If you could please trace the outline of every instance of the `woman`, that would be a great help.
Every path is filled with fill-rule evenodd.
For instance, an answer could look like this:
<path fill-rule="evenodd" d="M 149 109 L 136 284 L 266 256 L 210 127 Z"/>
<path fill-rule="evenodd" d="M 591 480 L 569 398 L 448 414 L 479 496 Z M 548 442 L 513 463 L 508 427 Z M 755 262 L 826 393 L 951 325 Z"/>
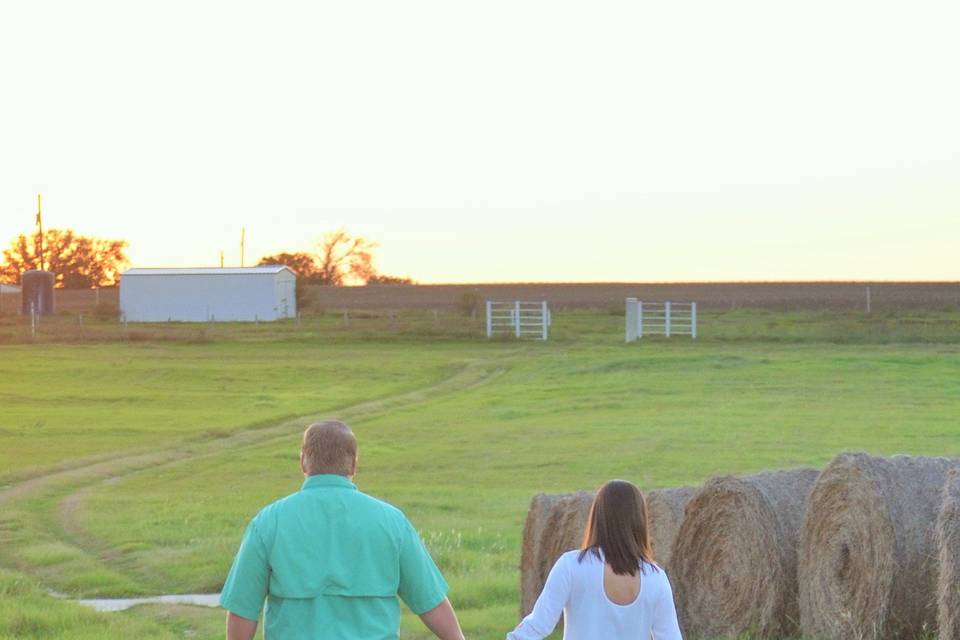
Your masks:
<path fill-rule="evenodd" d="M 581 549 L 564 553 L 553 567 L 532 612 L 507 636 L 507 640 L 540 640 L 553 632 L 562 611 L 564 615 L 564 640 L 613 640 L 632 639 L 681 640 L 670 583 L 662 569 L 652 562 L 644 497 L 633 483 L 614 479 L 602 486 L 592 503 Z"/>

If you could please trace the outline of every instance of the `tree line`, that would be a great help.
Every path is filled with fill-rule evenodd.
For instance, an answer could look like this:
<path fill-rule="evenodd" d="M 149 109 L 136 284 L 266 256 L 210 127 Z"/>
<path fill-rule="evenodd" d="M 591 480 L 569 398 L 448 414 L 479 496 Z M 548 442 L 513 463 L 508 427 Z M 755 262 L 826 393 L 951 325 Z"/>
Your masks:
<path fill-rule="evenodd" d="M 0 266 L 0 281 L 11 284 L 20 284 L 21 275 L 26 270 L 45 268 L 55 274 L 55 287 L 70 289 L 83 289 L 114 286 L 119 282 L 120 274 L 129 264 L 126 252 L 129 243 L 123 240 L 113 240 L 84 236 L 69 229 L 47 229 L 42 235 L 38 232 L 31 235 L 22 234 L 13 239 L 8 248 L 3 251 L 3 262 Z M 378 244 L 363 237 L 350 235 L 344 228 L 324 235 L 314 252 L 284 252 L 261 258 L 258 265 L 282 264 L 289 267 L 298 274 L 298 284 L 317 284 L 339 286 L 351 284 L 413 284 L 413 279 L 379 273 L 374 264 L 374 252 Z"/>
<path fill-rule="evenodd" d="M 42 235 L 38 232 L 30 236 L 22 234 L 12 240 L 9 247 L 3 251 L 3 262 L 0 266 L 0 280 L 13 284 L 20 284 L 21 274 L 27 270 L 43 268 L 55 273 L 55 284 L 58 288 L 77 289 L 112 286 L 117 283 L 121 272 L 128 263 L 126 255 L 127 242 L 122 240 L 109 240 L 83 236 L 69 229 L 48 229 Z"/>
<path fill-rule="evenodd" d="M 375 267 L 373 261 L 373 252 L 379 244 L 359 236 L 351 236 L 344 228 L 324 235 L 318 244 L 316 252 L 281 253 L 264 257 L 259 261 L 259 265 L 281 264 L 289 267 L 298 274 L 298 278 L 304 283 L 339 286 L 350 284 L 413 284 L 412 278 L 392 276 L 380 273 Z"/>

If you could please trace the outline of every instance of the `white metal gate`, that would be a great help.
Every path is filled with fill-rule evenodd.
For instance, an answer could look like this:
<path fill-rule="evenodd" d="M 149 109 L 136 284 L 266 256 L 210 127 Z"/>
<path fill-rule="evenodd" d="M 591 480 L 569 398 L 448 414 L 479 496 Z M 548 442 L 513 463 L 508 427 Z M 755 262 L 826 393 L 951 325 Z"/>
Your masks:
<path fill-rule="evenodd" d="M 488 338 L 496 336 L 512 336 L 516 338 L 547 340 L 548 336 L 548 329 L 551 323 L 550 312 L 546 301 L 533 302 L 525 301 L 497 301 L 487 300 L 486 305 L 486 329 Z"/>
<path fill-rule="evenodd" d="M 688 335 L 695 339 L 697 335 L 697 302 L 644 302 L 634 298 L 626 298 L 626 342 L 631 342 L 648 335 L 661 335 L 668 337 L 679 335 Z"/>

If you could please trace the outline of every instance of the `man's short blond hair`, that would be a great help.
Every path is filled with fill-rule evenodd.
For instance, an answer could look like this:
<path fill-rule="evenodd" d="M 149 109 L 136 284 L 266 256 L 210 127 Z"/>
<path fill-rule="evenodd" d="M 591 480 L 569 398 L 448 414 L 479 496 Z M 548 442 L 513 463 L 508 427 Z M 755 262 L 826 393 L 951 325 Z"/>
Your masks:
<path fill-rule="evenodd" d="M 304 432 L 302 448 L 305 471 L 310 475 L 326 474 L 351 475 L 356 461 L 358 448 L 356 437 L 352 431 L 345 423 L 338 421 L 325 421 L 309 425 Z"/>

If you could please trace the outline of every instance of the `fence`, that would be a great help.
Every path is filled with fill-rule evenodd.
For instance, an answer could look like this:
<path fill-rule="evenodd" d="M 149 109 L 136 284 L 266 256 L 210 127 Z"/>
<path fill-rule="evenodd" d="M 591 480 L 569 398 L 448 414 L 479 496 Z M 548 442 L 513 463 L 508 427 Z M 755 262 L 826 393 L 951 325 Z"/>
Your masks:
<path fill-rule="evenodd" d="M 497 335 L 511 335 L 517 338 L 525 338 L 543 340 L 548 340 L 548 329 L 551 323 L 551 315 L 546 301 L 534 302 L 515 301 L 507 302 L 486 300 L 486 329 L 488 339 Z"/>
<path fill-rule="evenodd" d="M 626 298 L 626 342 L 631 342 L 648 335 L 661 335 L 668 337 L 679 335 L 688 335 L 695 339 L 697 335 L 697 302 L 644 302 L 634 298 Z"/>

